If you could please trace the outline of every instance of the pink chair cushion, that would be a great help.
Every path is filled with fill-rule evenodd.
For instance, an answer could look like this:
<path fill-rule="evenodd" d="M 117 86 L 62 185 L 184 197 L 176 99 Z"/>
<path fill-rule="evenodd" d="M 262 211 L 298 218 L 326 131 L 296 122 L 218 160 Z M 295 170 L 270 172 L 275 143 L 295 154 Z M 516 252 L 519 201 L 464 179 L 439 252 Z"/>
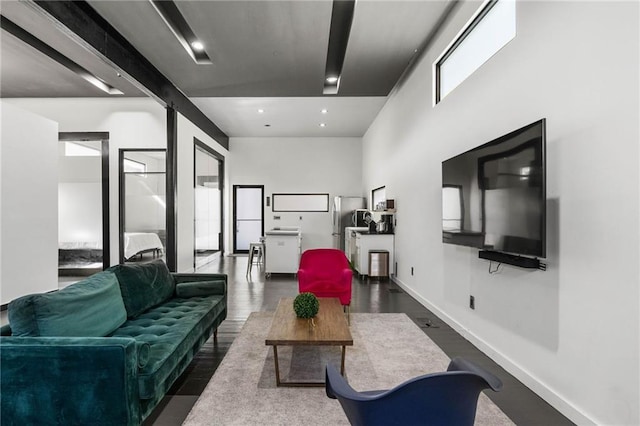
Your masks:
<path fill-rule="evenodd" d="M 352 272 L 346 257 L 344 253 L 337 249 L 321 248 L 323 249 L 311 249 L 304 252 L 301 257 L 298 273 L 299 292 L 310 292 L 314 294 L 318 297 L 336 297 L 340 299 L 342 305 L 349 305 L 351 300 Z"/>

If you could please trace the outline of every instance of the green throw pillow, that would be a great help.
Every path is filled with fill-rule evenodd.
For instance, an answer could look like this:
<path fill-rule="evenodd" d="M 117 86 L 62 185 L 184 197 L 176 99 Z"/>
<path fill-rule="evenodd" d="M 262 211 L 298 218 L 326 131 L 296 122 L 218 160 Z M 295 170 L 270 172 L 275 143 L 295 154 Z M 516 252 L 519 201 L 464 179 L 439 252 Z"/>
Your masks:
<path fill-rule="evenodd" d="M 8 306 L 9 319 L 13 336 L 35 337 L 39 336 L 60 337 L 101 337 L 109 335 L 126 321 L 126 313 L 117 279 L 113 273 L 104 271 L 62 289 L 51 293 L 27 295 L 12 301 Z"/>

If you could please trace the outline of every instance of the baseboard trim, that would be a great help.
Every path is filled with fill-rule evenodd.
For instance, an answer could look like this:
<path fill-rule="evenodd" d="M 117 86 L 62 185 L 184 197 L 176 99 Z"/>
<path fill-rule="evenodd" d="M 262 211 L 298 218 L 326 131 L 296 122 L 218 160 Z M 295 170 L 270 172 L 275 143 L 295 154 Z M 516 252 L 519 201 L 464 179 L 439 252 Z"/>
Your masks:
<path fill-rule="evenodd" d="M 495 362 L 520 381 L 531 390 L 569 419 L 576 424 L 585 425 L 595 425 L 599 424 L 576 407 L 564 399 L 552 389 L 539 380 L 533 375 L 515 362 L 497 350 L 484 340 L 463 326 L 438 307 L 427 300 L 417 293 L 409 286 L 393 275 L 391 280 L 413 297 L 420 303 L 435 314 L 441 319 Z"/>

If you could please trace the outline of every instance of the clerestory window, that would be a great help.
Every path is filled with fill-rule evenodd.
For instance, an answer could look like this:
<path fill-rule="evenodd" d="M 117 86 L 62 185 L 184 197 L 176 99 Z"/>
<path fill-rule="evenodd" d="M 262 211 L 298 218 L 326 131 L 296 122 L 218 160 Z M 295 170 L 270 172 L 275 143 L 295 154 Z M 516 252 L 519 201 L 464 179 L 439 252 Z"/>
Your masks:
<path fill-rule="evenodd" d="M 489 0 L 484 4 L 434 64 L 435 68 L 435 104 L 439 103 L 446 96 L 479 68 L 511 40 L 516 37 L 516 0 Z"/>

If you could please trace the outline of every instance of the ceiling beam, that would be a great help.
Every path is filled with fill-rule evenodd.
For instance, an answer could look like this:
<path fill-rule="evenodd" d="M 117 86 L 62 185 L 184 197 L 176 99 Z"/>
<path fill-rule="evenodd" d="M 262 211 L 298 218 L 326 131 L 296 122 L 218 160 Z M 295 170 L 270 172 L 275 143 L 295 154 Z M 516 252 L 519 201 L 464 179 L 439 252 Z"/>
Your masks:
<path fill-rule="evenodd" d="M 226 149 L 229 147 L 229 137 L 199 109 L 168 79 L 152 64 L 123 36 L 85 1 L 53 0 L 35 0 L 25 3 L 31 5 L 37 11 L 52 21 L 61 31 L 87 49 L 95 54 L 146 93 L 167 106 L 174 109 L 187 118 Z"/>
<path fill-rule="evenodd" d="M 123 95 L 123 92 L 111 86 L 101 79 L 93 74 L 89 71 L 69 58 L 34 36 L 4 16 L 0 16 L 0 27 L 20 40 L 30 46 L 47 56 L 104 92 L 111 95 Z"/>

